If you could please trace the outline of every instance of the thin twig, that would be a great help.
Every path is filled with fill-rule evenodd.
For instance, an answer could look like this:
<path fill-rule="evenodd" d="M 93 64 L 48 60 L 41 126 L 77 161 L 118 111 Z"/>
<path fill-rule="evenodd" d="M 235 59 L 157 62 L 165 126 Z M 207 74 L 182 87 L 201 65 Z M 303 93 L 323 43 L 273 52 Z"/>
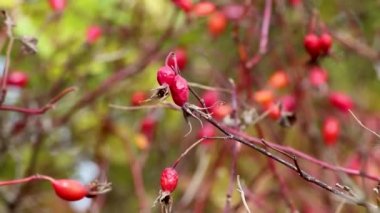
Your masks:
<path fill-rule="evenodd" d="M 251 212 L 248 205 L 246 201 L 244 190 L 242 187 L 240 180 L 240 176 L 238 174 L 237 177 L 237 183 L 238 189 L 236 190 L 240 193 L 243 204 L 245 208 L 248 213 L 252 213 Z"/>
<path fill-rule="evenodd" d="M 363 124 L 353 112 L 353 111 L 349 109 L 348 111 L 350 112 L 350 113 L 361 127 L 362 127 L 376 136 L 376 137 L 380 138 L 380 134 L 377 133 L 373 130 L 372 130 Z"/>

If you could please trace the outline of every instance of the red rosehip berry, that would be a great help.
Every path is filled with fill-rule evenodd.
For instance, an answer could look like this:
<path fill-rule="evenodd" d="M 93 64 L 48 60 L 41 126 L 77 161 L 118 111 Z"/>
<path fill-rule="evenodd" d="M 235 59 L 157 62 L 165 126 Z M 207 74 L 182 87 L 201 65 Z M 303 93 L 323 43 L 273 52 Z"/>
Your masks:
<path fill-rule="evenodd" d="M 189 96 L 189 90 L 187 80 L 182 77 L 179 75 L 177 75 L 174 79 L 172 83 L 169 88 L 170 88 L 171 95 L 173 100 L 175 104 L 181 107 L 187 102 L 188 102 Z"/>
<path fill-rule="evenodd" d="M 227 20 L 224 14 L 220 12 L 215 12 L 209 17 L 208 22 L 208 29 L 210 34 L 215 37 L 219 36 L 222 32 L 223 33 L 226 28 L 227 24 Z"/>
<path fill-rule="evenodd" d="M 52 185 L 57 195 L 61 198 L 67 201 L 76 201 L 81 199 L 85 197 L 88 193 L 88 188 L 78 181 L 69 179 L 58 179 L 56 180 L 52 180 Z"/>
<path fill-rule="evenodd" d="M 28 84 L 28 79 L 29 81 L 28 75 L 26 73 L 19 71 L 14 71 L 10 73 L 9 74 L 7 79 L 7 83 L 10 85 L 18 87 L 23 88 Z"/>
<path fill-rule="evenodd" d="M 142 91 L 137 91 L 133 93 L 131 99 L 131 105 L 134 106 L 138 106 L 142 104 L 143 102 L 147 97 L 146 98 L 146 93 Z"/>
<path fill-rule="evenodd" d="M 185 49 L 181 48 L 178 48 L 174 51 L 177 63 L 179 69 L 182 70 L 184 69 L 187 63 L 187 54 Z M 170 57 L 168 61 L 168 66 L 171 67 L 175 68 L 175 62 L 174 57 Z"/>
<path fill-rule="evenodd" d="M 217 107 L 213 108 L 212 112 L 213 113 L 212 115 L 214 119 L 219 120 L 219 121 L 223 119 L 227 116 L 231 114 L 232 110 L 232 109 L 231 105 L 227 104 L 223 104 L 225 105 L 215 106 Z"/>
<path fill-rule="evenodd" d="M 203 96 L 201 96 L 204 101 L 206 107 L 209 108 L 215 107 L 215 105 L 219 99 L 219 93 L 217 91 L 209 90 L 210 91 L 206 91 L 201 95 Z"/>
<path fill-rule="evenodd" d="M 270 118 L 273 118 L 271 119 L 276 120 L 280 118 L 281 116 L 281 112 L 280 107 L 276 104 L 272 102 L 270 103 L 269 103 L 264 106 L 265 110 L 269 110 L 269 114 Z"/>
<path fill-rule="evenodd" d="M 178 175 L 177 171 L 173 168 L 171 167 L 167 167 L 169 168 L 166 168 L 162 171 L 160 181 L 162 191 L 172 192 L 174 191 L 177 185 L 178 181 Z"/>
<path fill-rule="evenodd" d="M 311 57 L 312 58 L 314 59 L 318 57 L 321 51 L 320 48 L 320 44 L 319 39 L 317 35 L 313 33 L 310 33 L 304 37 L 304 45 L 306 50 Z"/>
<path fill-rule="evenodd" d="M 326 84 L 328 79 L 328 74 L 323 68 L 319 67 L 314 67 L 310 69 L 308 78 L 311 85 L 315 87 L 319 87 Z"/>
<path fill-rule="evenodd" d="M 157 80 L 160 85 L 167 84 L 167 85 L 171 85 L 173 82 L 176 75 L 175 71 L 171 68 L 168 66 L 162 66 L 157 72 Z"/>
<path fill-rule="evenodd" d="M 197 16 L 205 16 L 209 15 L 213 12 L 215 11 L 216 7 L 214 3 L 207 1 L 203 1 L 194 5 L 192 9 L 192 13 Z"/>
<path fill-rule="evenodd" d="M 336 118 L 332 117 L 329 117 L 325 119 L 323 123 L 323 127 L 322 131 L 324 142 L 327 145 L 335 145 L 337 141 L 337 139 L 340 133 L 340 124 L 338 120 Z"/>
<path fill-rule="evenodd" d="M 142 121 L 140 125 L 140 132 L 144 134 L 148 139 L 151 139 L 153 136 L 156 125 L 156 119 L 155 119 L 151 116 L 146 116 Z"/>
<path fill-rule="evenodd" d="M 297 101 L 295 96 L 293 95 L 287 95 L 283 97 L 282 96 L 281 101 L 283 110 L 287 112 L 294 112 L 296 109 L 297 105 Z"/>
<path fill-rule="evenodd" d="M 100 38 L 101 37 L 103 32 L 102 33 L 102 28 L 99 26 L 93 25 L 95 26 L 91 26 L 87 29 L 86 36 L 86 42 L 89 44 L 93 44 L 97 42 Z"/>
<path fill-rule="evenodd" d="M 331 48 L 332 44 L 332 39 L 331 35 L 327 33 L 323 33 L 319 38 L 319 45 L 320 51 L 324 54 L 328 54 Z"/>
<path fill-rule="evenodd" d="M 185 12 L 189 12 L 192 8 L 193 7 L 192 2 L 191 0 L 172 0 L 173 3 L 178 7 Z"/>
<path fill-rule="evenodd" d="M 56 12 L 61 12 L 65 9 L 67 1 L 66 3 L 66 0 L 49 0 L 49 4 L 52 10 Z"/>
<path fill-rule="evenodd" d="M 329 94 L 329 99 L 330 103 L 338 109 L 344 112 L 347 112 L 350 108 L 351 110 L 353 106 L 353 102 L 351 98 L 351 97 L 343 93 L 339 92 L 333 92 Z"/>
<path fill-rule="evenodd" d="M 263 90 L 256 91 L 253 95 L 254 100 L 258 103 L 262 105 L 268 105 L 273 102 L 274 102 L 274 95 L 272 90 L 267 89 L 263 89 Z"/>
<path fill-rule="evenodd" d="M 199 130 L 198 134 L 198 138 L 210 137 L 214 137 L 216 135 L 216 131 L 214 126 L 209 123 L 206 124 Z M 205 144 L 209 144 L 212 140 L 213 139 L 206 139 L 201 143 Z"/>
<path fill-rule="evenodd" d="M 290 4 L 295 7 L 296 6 L 297 6 L 303 1 L 299 0 L 288 0 L 289 4 Z"/>

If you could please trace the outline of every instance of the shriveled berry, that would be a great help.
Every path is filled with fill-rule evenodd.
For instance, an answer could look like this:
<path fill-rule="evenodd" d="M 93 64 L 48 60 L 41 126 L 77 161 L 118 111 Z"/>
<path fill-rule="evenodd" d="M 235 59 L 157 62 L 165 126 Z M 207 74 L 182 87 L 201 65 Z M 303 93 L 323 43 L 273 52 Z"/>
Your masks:
<path fill-rule="evenodd" d="M 322 53 L 323 54 L 328 54 L 331 48 L 332 44 L 332 39 L 331 35 L 327 33 L 323 33 L 319 38 L 319 46 Z"/>
<path fill-rule="evenodd" d="M 310 33 L 304 37 L 304 45 L 306 50 L 311 57 L 312 58 L 314 59 L 318 57 L 321 52 L 320 47 L 319 37 L 315 34 L 314 33 Z"/>
<path fill-rule="evenodd" d="M 175 51 L 174 51 L 177 62 L 178 68 L 181 70 L 183 70 L 185 67 L 187 63 L 187 54 L 185 49 L 183 48 L 176 48 Z M 168 65 L 171 67 L 175 67 L 175 62 L 174 57 L 171 57 L 168 61 Z"/>
<path fill-rule="evenodd" d="M 208 29 L 210 34 L 215 37 L 219 36 L 222 32 L 223 33 L 226 28 L 227 24 L 227 20 L 224 14 L 220 12 L 215 12 L 209 17 L 208 22 Z"/>
<path fill-rule="evenodd" d="M 26 73 L 19 71 L 14 71 L 10 73 L 9 74 L 7 79 L 7 83 L 10 85 L 18 87 L 23 88 L 28 84 L 28 79 L 29 81 L 28 75 Z"/>
<path fill-rule="evenodd" d="M 78 181 L 70 179 L 58 179 L 56 180 L 52 180 L 52 185 L 57 195 L 61 198 L 67 201 L 76 201 L 81 199 L 85 197 L 88 193 L 88 188 Z"/>
<path fill-rule="evenodd" d="M 137 91 L 133 93 L 131 98 L 131 102 L 132 106 L 138 106 L 142 104 L 145 99 L 146 101 L 147 96 L 145 92 L 141 91 Z"/>
<path fill-rule="evenodd" d="M 329 117 L 325 119 L 323 123 L 323 127 L 322 132 L 324 141 L 326 145 L 335 145 L 337 141 L 337 139 L 340 133 L 340 124 L 338 120 L 334 117 Z"/>
<path fill-rule="evenodd" d="M 178 175 L 177 171 L 173 168 L 171 167 L 167 167 L 169 168 L 166 168 L 162 171 L 160 181 L 162 191 L 173 192 L 175 189 L 177 185 L 178 181 Z"/>
<path fill-rule="evenodd" d="M 170 84 L 170 90 L 172 98 L 175 104 L 181 107 L 187 102 L 188 102 L 189 96 L 189 90 L 187 80 L 182 77 L 179 75 L 177 75 L 174 79 L 172 84 Z"/>
<path fill-rule="evenodd" d="M 286 87 L 289 83 L 289 79 L 287 74 L 286 72 L 282 70 L 278 70 L 270 76 L 269 83 L 273 88 L 282 88 Z"/>
<path fill-rule="evenodd" d="M 172 84 L 174 79 L 176 75 L 175 71 L 171 68 L 168 66 L 162 66 L 157 72 L 157 80 L 160 85 L 161 85 L 165 84 L 170 85 Z"/>
<path fill-rule="evenodd" d="M 205 16 L 209 15 L 213 12 L 214 12 L 216 8 L 215 4 L 209 1 L 203 1 L 194 5 L 192 9 L 192 13 L 197 16 Z"/>
<path fill-rule="evenodd" d="M 103 29 L 99 26 L 95 25 L 94 26 L 90 26 L 87 30 L 86 35 L 86 42 L 89 44 L 93 44 L 97 42 L 101 37 L 103 33 L 102 30 Z"/>
<path fill-rule="evenodd" d="M 193 5 L 191 0 L 172 0 L 173 3 L 178 7 L 185 12 L 189 12 L 192 8 Z"/>
<path fill-rule="evenodd" d="M 67 1 L 65 0 L 49 0 L 49 4 L 52 10 L 56 12 L 61 12 L 65 9 Z"/>
<path fill-rule="evenodd" d="M 214 137 L 216 135 L 216 131 L 214 126 L 212 124 L 208 123 L 206 124 L 199 130 L 198 134 L 198 138 L 210 137 Z M 206 139 L 201 143 L 206 144 L 207 144 L 211 142 L 213 140 L 211 139 Z"/>
<path fill-rule="evenodd" d="M 347 112 L 350 108 L 351 110 L 353 106 L 353 102 L 351 98 L 351 97 L 343 93 L 339 92 L 333 92 L 329 94 L 329 99 L 330 103 L 338 109 L 344 112 Z"/>
<path fill-rule="evenodd" d="M 323 68 L 315 66 L 316 67 L 314 67 L 310 69 L 308 78 L 311 86 L 318 87 L 319 87 L 326 84 L 328 79 L 328 74 Z"/>

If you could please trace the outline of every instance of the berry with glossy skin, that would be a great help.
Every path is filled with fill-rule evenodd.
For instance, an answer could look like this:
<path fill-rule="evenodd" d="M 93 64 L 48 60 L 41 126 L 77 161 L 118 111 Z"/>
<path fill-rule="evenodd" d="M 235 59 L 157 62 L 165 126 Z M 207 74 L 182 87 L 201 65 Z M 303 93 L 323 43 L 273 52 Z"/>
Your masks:
<path fill-rule="evenodd" d="M 172 0 L 173 3 L 178 7 L 185 12 L 189 12 L 192 8 L 193 5 L 191 0 Z"/>
<path fill-rule="evenodd" d="M 52 180 L 52 185 L 57 195 L 61 198 L 67 201 L 76 201 L 81 199 L 85 197 L 88 193 L 88 188 L 78 181 L 69 179 L 58 179 L 56 180 Z"/>
<path fill-rule="evenodd" d="M 49 0 L 49 4 L 52 10 L 56 12 L 62 12 L 65 8 L 67 3 L 66 0 Z"/>
<path fill-rule="evenodd" d="M 145 92 L 141 91 L 137 91 L 133 93 L 131 99 L 131 105 L 134 106 L 138 106 L 142 104 L 144 100 L 146 100 L 147 97 Z"/>
<path fill-rule="evenodd" d="M 197 16 L 205 16 L 209 15 L 213 12 L 215 11 L 216 7 L 214 3 L 207 1 L 203 1 L 194 5 L 192 9 L 192 13 Z"/>
<path fill-rule="evenodd" d="M 177 185 L 178 181 L 178 175 L 177 171 L 173 168 L 171 167 L 167 167 L 169 168 L 166 168 L 162 171 L 160 181 L 162 191 L 166 192 L 170 192 L 170 193 L 174 191 Z"/>
<path fill-rule="evenodd" d="M 340 133 L 340 124 L 338 120 L 336 118 L 332 117 L 329 117 L 325 119 L 323 123 L 323 127 L 322 131 L 324 142 L 327 145 L 335 145 L 337 141 L 338 137 Z"/>
<path fill-rule="evenodd" d="M 23 88 L 28 84 L 28 81 L 29 79 L 27 74 L 23 72 L 19 71 L 14 71 L 10 73 L 9 72 L 7 80 L 7 84 L 18 87 Z"/>
<path fill-rule="evenodd" d="M 175 104 L 181 107 L 186 103 L 188 102 L 189 96 L 189 89 L 188 85 L 187 80 L 182 77 L 179 75 L 177 75 L 174 79 L 172 83 L 171 85 L 170 83 L 170 90 L 172 98 Z"/>
<path fill-rule="evenodd" d="M 319 43 L 320 51 L 324 54 L 328 54 L 331 48 L 332 44 L 332 39 L 331 35 L 327 33 L 322 33 L 324 34 L 320 35 L 319 39 Z"/>
<path fill-rule="evenodd" d="M 309 55 L 314 59 L 318 57 L 319 56 L 321 52 L 319 38 L 316 34 L 312 33 L 310 33 L 304 37 L 304 46 Z"/>
<path fill-rule="evenodd" d="M 281 70 L 280 70 L 278 71 L 277 71 L 271 75 L 269 81 L 268 80 L 269 85 L 270 85 L 274 88 L 282 88 L 286 87 L 289 83 L 289 79 L 287 73 L 285 71 Z"/>
<path fill-rule="evenodd" d="M 315 66 L 316 67 L 314 67 L 310 69 L 308 79 L 311 85 L 315 87 L 319 87 L 326 84 L 328 79 L 328 73 L 323 68 Z"/>
<path fill-rule="evenodd" d="M 208 20 L 208 29 L 210 34 L 215 37 L 219 36 L 222 32 L 223 33 L 226 28 L 227 24 L 227 20 L 224 14 L 220 12 L 216 12 L 211 15 L 210 16 Z"/>
<path fill-rule="evenodd" d="M 89 44 L 93 44 L 97 42 L 101 37 L 103 33 L 102 30 L 102 28 L 98 26 L 94 25 L 95 26 L 91 26 L 87 29 L 86 36 L 86 42 Z"/>
<path fill-rule="evenodd" d="M 353 102 L 351 98 L 351 97 L 343 93 L 339 92 L 333 92 L 329 94 L 329 99 L 330 103 L 338 109 L 344 112 L 347 112 L 350 108 L 351 110 L 353 106 Z"/>
<path fill-rule="evenodd" d="M 167 85 L 171 85 L 173 82 L 176 75 L 175 71 L 171 68 L 168 66 L 162 66 L 157 72 L 157 80 L 160 85 L 167 84 Z"/>
<path fill-rule="evenodd" d="M 183 48 L 176 48 L 174 52 L 176 57 L 177 63 L 179 69 L 182 70 L 184 69 L 187 63 L 187 54 L 185 49 Z M 170 57 L 167 65 L 174 68 L 175 66 L 175 62 L 174 57 Z"/>

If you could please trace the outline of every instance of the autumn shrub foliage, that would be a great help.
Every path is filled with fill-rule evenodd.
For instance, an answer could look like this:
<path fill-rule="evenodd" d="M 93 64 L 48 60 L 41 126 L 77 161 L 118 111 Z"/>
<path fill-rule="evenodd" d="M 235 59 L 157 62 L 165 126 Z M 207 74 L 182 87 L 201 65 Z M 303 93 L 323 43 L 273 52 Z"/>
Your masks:
<path fill-rule="evenodd" d="M 379 105 L 380 74 L 378 43 L 378 6 L 374 1 L 300 0 L 221 1 L 177 0 L 80 1 L 58 0 L 22 1 L 0 1 L 0 169 L 0 212 L 86 212 L 350 212 L 378 212 L 380 200 L 380 126 Z"/>

